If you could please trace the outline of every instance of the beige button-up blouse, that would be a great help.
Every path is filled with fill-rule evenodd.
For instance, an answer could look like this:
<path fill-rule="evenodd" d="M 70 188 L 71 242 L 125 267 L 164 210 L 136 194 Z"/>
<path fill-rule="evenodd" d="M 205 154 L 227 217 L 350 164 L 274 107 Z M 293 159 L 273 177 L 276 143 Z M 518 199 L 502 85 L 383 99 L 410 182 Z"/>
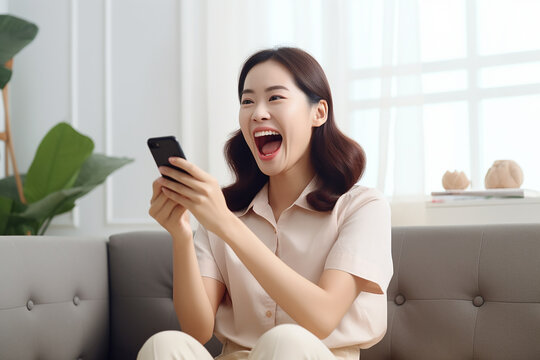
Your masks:
<path fill-rule="evenodd" d="M 315 187 L 315 178 L 292 205 L 282 213 L 277 223 L 268 202 L 268 184 L 263 187 L 246 209 L 236 214 L 258 237 L 265 245 L 294 270 L 314 283 L 318 283 L 324 269 L 337 269 L 374 282 L 385 292 L 381 295 L 361 292 L 337 327 L 323 342 L 331 349 L 358 344 L 362 348 L 367 348 L 377 342 L 384 336 L 387 325 L 387 308 L 386 291 L 392 275 L 390 208 L 387 202 L 379 191 L 356 185 L 339 198 L 333 210 L 329 212 L 317 212 L 308 203 L 306 197 Z M 200 226 L 195 235 L 196 252 L 202 276 L 213 278 L 225 284 L 227 292 L 216 313 L 215 334 L 222 342 L 226 339 L 251 349 L 262 334 L 276 325 L 295 322 L 265 291 L 226 243 L 214 234 Z"/>

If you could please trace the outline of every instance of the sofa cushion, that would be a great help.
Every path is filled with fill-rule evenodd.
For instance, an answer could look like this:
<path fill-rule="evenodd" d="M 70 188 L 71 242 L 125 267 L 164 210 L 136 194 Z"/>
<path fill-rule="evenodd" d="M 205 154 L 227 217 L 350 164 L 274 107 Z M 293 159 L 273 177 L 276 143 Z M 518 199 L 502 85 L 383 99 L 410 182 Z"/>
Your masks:
<path fill-rule="evenodd" d="M 149 337 L 158 332 L 166 330 L 180 330 L 172 299 L 172 240 L 169 234 L 165 232 L 135 232 L 115 235 L 111 236 L 109 242 L 109 266 L 111 286 L 111 359 L 135 359 L 140 348 Z M 215 356 L 220 353 L 220 343 L 214 338 L 206 345 L 211 354 Z"/>

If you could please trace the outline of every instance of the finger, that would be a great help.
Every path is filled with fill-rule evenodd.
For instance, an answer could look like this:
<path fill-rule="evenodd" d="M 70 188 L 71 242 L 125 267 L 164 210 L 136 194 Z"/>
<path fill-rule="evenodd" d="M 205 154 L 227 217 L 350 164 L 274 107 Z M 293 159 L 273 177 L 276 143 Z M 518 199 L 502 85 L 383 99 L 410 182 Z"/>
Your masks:
<path fill-rule="evenodd" d="M 153 216 L 159 214 L 159 213 L 164 205 L 169 199 L 160 189 L 160 194 L 151 202 L 151 206 L 149 210 L 150 215 Z"/>
<path fill-rule="evenodd" d="M 158 169 L 161 174 L 162 174 L 162 178 L 160 181 L 158 178 L 158 182 L 160 182 L 162 186 L 169 183 L 161 181 L 166 180 L 175 183 L 181 183 L 185 185 L 187 185 L 183 183 L 189 179 L 193 179 L 191 176 L 180 171 L 169 167 L 167 166 L 162 166 Z"/>
<path fill-rule="evenodd" d="M 152 197 L 150 202 L 152 203 L 162 192 L 161 189 L 162 185 L 159 180 L 163 177 L 158 177 L 152 184 L 153 192 Z"/>
<path fill-rule="evenodd" d="M 182 206 L 177 203 L 175 203 L 176 205 L 169 215 L 168 219 L 172 219 L 174 220 L 178 219 L 179 220 L 183 217 L 186 212 L 187 214 L 186 208 Z"/>
<path fill-rule="evenodd" d="M 163 188 L 164 189 L 168 189 L 190 199 L 194 199 L 199 194 L 197 191 L 190 187 L 185 185 L 185 184 L 172 181 L 165 178 L 163 178 L 158 181 L 162 184 Z"/>
<path fill-rule="evenodd" d="M 163 189 L 163 193 L 171 200 L 179 204 L 184 207 L 184 208 L 189 209 L 192 203 L 189 198 L 185 197 L 180 194 L 169 189 L 165 187 Z"/>
<path fill-rule="evenodd" d="M 158 168 L 159 172 L 162 174 L 162 178 L 166 176 L 177 182 L 182 182 L 187 178 L 193 178 L 188 174 L 184 173 L 184 172 L 177 169 L 173 168 L 172 167 L 163 165 Z"/>
<path fill-rule="evenodd" d="M 175 202 L 171 200 L 164 194 L 164 196 L 167 200 L 163 206 L 160 211 L 160 213 L 165 219 L 169 218 L 175 207 L 179 205 Z"/>
<path fill-rule="evenodd" d="M 172 165 L 176 166 L 184 170 L 189 173 L 192 177 L 198 180 L 205 181 L 212 179 L 211 175 L 210 175 L 198 167 L 194 164 L 182 158 L 178 157 L 172 157 L 168 159 Z"/>
<path fill-rule="evenodd" d="M 159 169 L 163 174 L 177 179 L 177 182 L 172 182 L 172 184 L 176 184 L 181 183 L 182 187 L 169 186 L 170 183 L 161 183 L 175 191 L 193 199 L 193 195 L 198 194 L 207 194 L 209 187 L 212 187 L 212 184 L 209 184 L 210 182 L 215 183 L 215 186 L 219 186 L 215 180 L 215 179 L 210 176 L 208 180 L 200 180 L 179 171 L 167 167 L 163 167 Z M 190 195 L 184 191 L 186 188 L 195 191 Z"/>

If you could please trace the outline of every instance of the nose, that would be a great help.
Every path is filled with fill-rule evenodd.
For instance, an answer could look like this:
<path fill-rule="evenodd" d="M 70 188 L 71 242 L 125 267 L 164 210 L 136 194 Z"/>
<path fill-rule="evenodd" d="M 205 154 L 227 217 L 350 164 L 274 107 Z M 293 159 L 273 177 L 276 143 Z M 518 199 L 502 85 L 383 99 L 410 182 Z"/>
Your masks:
<path fill-rule="evenodd" d="M 270 119 L 270 115 L 267 108 L 264 103 L 259 103 L 254 107 L 252 115 L 252 120 L 255 121 L 262 121 Z"/>

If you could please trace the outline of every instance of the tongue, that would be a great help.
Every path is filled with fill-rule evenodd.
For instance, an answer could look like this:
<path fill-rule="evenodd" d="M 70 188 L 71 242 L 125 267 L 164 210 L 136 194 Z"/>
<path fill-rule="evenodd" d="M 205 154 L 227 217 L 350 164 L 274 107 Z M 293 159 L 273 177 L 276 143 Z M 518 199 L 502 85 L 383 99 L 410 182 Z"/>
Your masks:
<path fill-rule="evenodd" d="M 278 150 L 281 144 L 281 141 L 277 140 L 275 141 L 271 141 L 267 143 L 264 144 L 262 148 L 262 153 L 265 155 L 271 154 Z"/>

